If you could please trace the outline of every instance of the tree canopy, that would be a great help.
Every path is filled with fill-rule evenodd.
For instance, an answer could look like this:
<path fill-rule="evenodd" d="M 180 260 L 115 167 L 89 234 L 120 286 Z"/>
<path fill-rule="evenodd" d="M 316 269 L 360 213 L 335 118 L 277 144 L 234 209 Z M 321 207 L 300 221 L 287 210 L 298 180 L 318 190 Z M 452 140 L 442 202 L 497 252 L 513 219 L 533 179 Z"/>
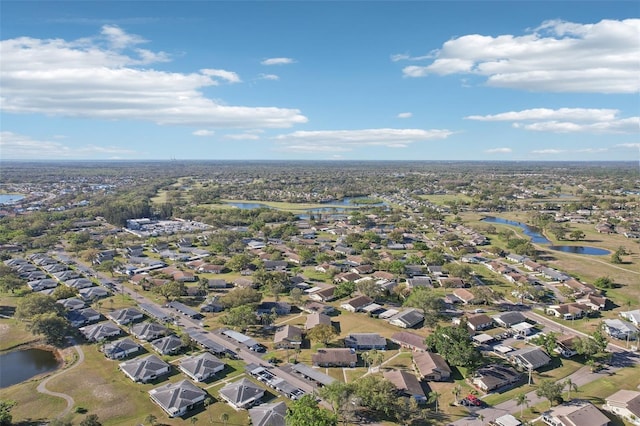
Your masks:
<path fill-rule="evenodd" d="M 437 351 L 450 365 L 471 368 L 476 367 L 480 362 L 480 354 L 474 346 L 471 341 L 466 321 L 462 321 L 459 325 L 451 326 L 438 326 L 431 335 L 426 338 L 425 343 L 429 349 Z"/>

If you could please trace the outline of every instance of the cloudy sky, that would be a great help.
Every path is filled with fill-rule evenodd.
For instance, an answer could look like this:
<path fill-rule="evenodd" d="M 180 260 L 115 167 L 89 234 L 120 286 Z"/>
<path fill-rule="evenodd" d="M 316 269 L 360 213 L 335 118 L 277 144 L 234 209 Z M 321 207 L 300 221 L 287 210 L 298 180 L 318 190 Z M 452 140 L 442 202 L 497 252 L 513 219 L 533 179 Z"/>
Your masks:
<path fill-rule="evenodd" d="M 0 79 L 0 159 L 160 159 L 485 160 L 638 160 L 640 149 L 640 12 L 636 1 L 406 1 L 225 2 L 221 1 L 114 1 L 68 2 L 3 0 L 1 18 Z"/>

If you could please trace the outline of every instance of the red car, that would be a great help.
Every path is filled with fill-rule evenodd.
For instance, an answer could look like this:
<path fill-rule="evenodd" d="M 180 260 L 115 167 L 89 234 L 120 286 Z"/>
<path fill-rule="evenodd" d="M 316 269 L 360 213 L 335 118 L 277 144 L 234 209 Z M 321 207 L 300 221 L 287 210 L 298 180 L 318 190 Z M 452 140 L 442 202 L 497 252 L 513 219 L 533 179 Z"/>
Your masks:
<path fill-rule="evenodd" d="M 468 402 L 475 406 L 482 406 L 483 402 L 474 395 L 470 394 L 466 397 L 466 398 Z"/>

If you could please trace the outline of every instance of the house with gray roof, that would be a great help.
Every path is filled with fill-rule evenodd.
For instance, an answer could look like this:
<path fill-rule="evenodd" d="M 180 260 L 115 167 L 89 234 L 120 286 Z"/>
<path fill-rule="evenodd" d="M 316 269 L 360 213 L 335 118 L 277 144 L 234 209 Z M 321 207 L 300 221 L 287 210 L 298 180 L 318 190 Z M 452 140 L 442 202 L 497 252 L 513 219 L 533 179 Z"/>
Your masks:
<path fill-rule="evenodd" d="M 387 343 L 385 338 L 376 333 L 353 333 L 344 338 L 345 347 L 350 348 L 357 350 L 386 350 Z"/>
<path fill-rule="evenodd" d="M 180 362 L 179 369 L 193 380 L 197 382 L 205 381 L 224 369 L 225 363 L 207 351 L 200 354 L 185 358 Z"/>
<path fill-rule="evenodd" d="M 153 341 L 151 343 L 152 348 L 157 352 L 163 355 L 170 355 L 178 353 L 184 345 L 181 339 L 175 335 L 168 335 L 170 336 L 163 337 Z"/>
<path fill-rule="evenodd" d="M 138 309 L 129 307 L 130 308 L 126 308 L 117 310 L 111 312 L 106 316 L 115 322 L 120 325 L 125 325 L 142 319 L 144 315 Z"/>
<path fill-rule="evenodd" d="M 417 325 L 424 320 L 424 315 L 420 310 L 413 308 L 409 308 L 411 309 L 406 309 L 398 313 L 389 319 L 389 323 L 396 326 L 403 328 L 411 328 Z"/>
<path fill-rule="evenodd" d="M 512 325 L 524 322 L 528 319 L 521 313 L 516 311 L 509 311 L 505 312 L 492 316 L 493 320 L 500 326 L 507 328 L 510 328 Z"/>
<path fill-rule="evenodd" d="M 89 325 L 79 328 L 79 332 L 90 342 L 96 342 L 113 337 L 120 335 L 122 332 L 122 330 L 111 322 L 106 321 L 100 323 Z"/>
<path fill-rule="evenodd" d="M 416 376 L 405 370 L 390 370 L 383 373 L 383 377 L 394 384 L 400 395 L 412 398 L 419 403 L 427 403 L 427 398 L 421 385 Z"/>
<path fill-rule="evenodd" d="M 259 405 L 248 410 L 252 426 L 286 426 L 287 405 L 282 401 L 276 403 Z"/>
<path fill-rule="evenodd" d="M 319 312 L 315 312 L 307 315 L 305 325 L 305 330 L 309 330 L 320 324 L 327 325 L 331 325 L 331 317 L 325 314 Z"/>
<path fill-rule="evenodd" d="M 133 336 L 141 340 L 148 341 L 155 340 L 167 334 L 168 328 L 158 323 L 148 322 L 141 322 L 143 323 L 138 323 L 131 326 L 130 331 Z"/>
<path fill-rule="evenodd" d="M 599 410 L 592 404 L 587 401 L 575 400 L 552 408 L 552 409 L 543 413 L 541 418 L 544 423 L 551 426 L 606 426 L 610 424 L 610 420 Z"/>
<path fill-rule="evenodd" d="M 312 362 L 314 366 L 329 367 L 355 367 L 358 359 L 357 354 L 353 348 L 320 348 L 318 352 L 312 355 Z"/>
<path fill-rule="evenodd" d="M 551 362 L 551 359 L 547 353 L 542 349 L 538 347 L 526 347 L 524 348 L 510 352 L 507 355 L 509 361 L 513 364 L 525 370 L 534 370 L 547 365 Z"/>
<path fill-rule="evenodd" d="M 603 322 L 603 329 L 608 335 L 617 339 L 626 340 L 636 340 L 638 333 L 638 328 L 629 322 L 618 319 L 605 319 Z"/>
<path fill-rule="evenodd" d="M 408 348 L 415 351 L 426 351 L 425 338 L 422 336 L 409 332 L 405 331 L 401 331 L 393 334 L 390 339 L 393 342 L 404 348 Z"/>
<path fill-rule="evenodd" d="M 260 400 L 264 395 L 265 389 L 246 378 L 242 378 L 241 380 L 228 384 L 219 390 L 219 396 L 236 409 L 241 409 L 250 407 Z"/>
<path fill-rule="evenodd" d="M 119 369 L 128 377 L 135 382 L 146 383 L 166 375 L 170 373 L 170 365 L 159 358 L 154 354 L 126 361 L 119 364 Z"/>
<path fill-rule="evenodd" d="M 207 395 L 205 391 L 187 380 L 183 380 L 175 383 L 169 383 L 148 391 L 152 401 L 159 405 L 170 417 L 182 416 L 204 401 Z"/>
<path fill-rule="evenodd" d="M 79 295 L 86 301 L 91 301 L 97 299 L 108 297 L 111 294 L 107 290 L 99 286 L 90 287 L 84 288 L 79 290 Z"/>
<path fill-rule="evenodd" d="M 475 373 L 472 382 L 475 386 L 486 392 L 488 392 L 508 386 L 517 383 L 522 378 L 522 374 L 516 371 L 514 368 L 497 364 L 492 364 L 479 368 Z"/>
<path fill-rule="evenodd" d="M 63 284 L 67 286 L 68 287 L 74 288 L 78 290 L 85 288 L 88 288 L 94 286 L 94 283 L 90 280 L 86 278 L 74 278 L 76 279 L 71 279 L 63 282 Z"/>
<path fill-rule="evenodd" d="M 57 303 L 63 306 L 66 310 L 71 311 L 83 309 L 86 306 L 85 301 L 75 297 L 70 298 L 57 300 Z"/>
<path fill-rule="evenodd" d="M 302 330 L 295 326 L 287 324 L 281 327 L 275 332 L 274 339 L 274 348 L 286 348 L 293 349 L 300 348 L 302 341 Z"/>
<path fill-rule="evenodd" d="M 136 342 L 129 338 L 126 338 L 119 340 L 106 344 L 102 346 L 101 350 L 106 357 L 113 360 L 125 358 L 130 355 L 136 353 L 140 351 L 142 347 Z"/>
<path fill-rule="evenodd" d="M 88 307 L 83 309 L 75 310 L 68 312 L 66 316 L 72 326 L 77 327 L 96 322 L 100 320 L 101 314 L 92 308 Z"/>

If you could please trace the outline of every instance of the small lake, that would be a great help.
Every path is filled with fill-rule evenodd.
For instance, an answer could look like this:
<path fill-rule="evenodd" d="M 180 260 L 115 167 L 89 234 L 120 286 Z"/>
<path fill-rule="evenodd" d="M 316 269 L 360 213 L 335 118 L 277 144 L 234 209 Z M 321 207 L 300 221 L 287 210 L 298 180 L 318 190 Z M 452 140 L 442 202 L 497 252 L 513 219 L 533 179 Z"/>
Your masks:
<path fill-rule="evenodd" d="M 0 205 L 7 204 L 12 204 L 17 202 L 25 198 L 25 196 L 20 194 L 0 194 Z"/>
<path fill-rule="evenodd" d="M 363 197 L 355 198 L 346 197 L 340 200 L 336 200 L 321 204 L 328 204 L 328 207 L 321 207 L 306 209 L 304 210 L 310 213 L 339 213 L 347 211 L 347 210 L 362 207 L 374 207 L 385 206 L 386 204 L 382 202 L 380 203 L 367 203 L 359 204 L 357 200 L 366 200 Z M 224 204 L 242 209 L 273 208 L 261 203 L 249 202 L 228 202 Z M 341 207 L 329 207 L 331 206 L 343 206 Z"/>
<path fill-rule="evenodd" d="M 226 202 L 224 204 L 242 209 L 249 209 L 247 210 L 262 208 L 271 208 L 271 207 L 264 204 L 259 203 L 243 202 Z"/>
<path fill-rule="evenodd" d="M 531 238 L 531 242 L 538 244 L 551 244 L 551 242 L 547 239 L 534 228 L 520 222 L 505 219 L 496 217 L 487 217 L 481 220 L 483 221 L 493 223 L 505 224 L 518 227 L 522 229 L 524 234 Z M 590 255 L 606 255 L 610 253 L 608 250 L 589 246 L 575 246 L 571 245 L 567 246 L 559 246 L 551 245 L 547 248 L 556 251 L 575 254 Z"/>
<path fill-rule="evenodd" d="M 575 254 L 594 255 L 607 255 L 611 253 L 608 250 L 594 247 L 586 246 L 557 246 L 551 245 L 553 246 L 549 246 L 549 249 L 562 252 Z"/>
<path fill-rule="evenodd" d="M 487 217 L 481 220 L 490 223 L 496 223 L 509 225 L 514 226 L 521 228 L 526 236 L 530 237 L 532 242 L 538 244 L 550 244 L 551 242 L 538 232 L 538 230 L 520 222 L 514 221 L 509 220 L 497 217 Z"/>
<path fill-rule="evenodd" d="M 22 382 L 35 376 L 55 370 L 60 366 L 53 352 L 45 350 L 32 348 L 33 349 L 19 350 L 10 352 L 0 355 L 0 388 L 8 387 Z"/>

